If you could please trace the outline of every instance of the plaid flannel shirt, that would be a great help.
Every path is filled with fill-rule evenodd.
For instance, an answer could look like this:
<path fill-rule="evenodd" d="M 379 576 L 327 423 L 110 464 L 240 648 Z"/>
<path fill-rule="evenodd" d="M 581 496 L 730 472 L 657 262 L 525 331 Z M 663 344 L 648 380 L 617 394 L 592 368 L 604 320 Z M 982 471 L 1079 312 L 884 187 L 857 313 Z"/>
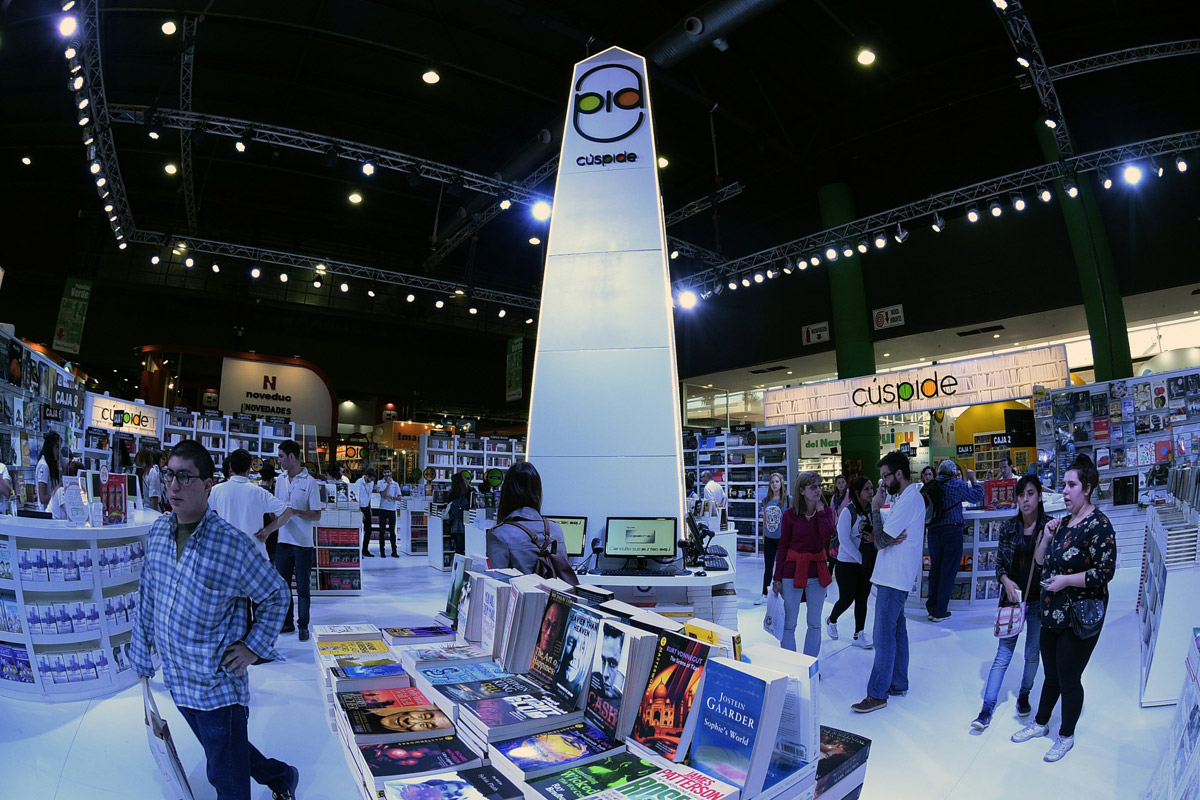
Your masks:
<path fill-rule="evenodd" d="M 249 703 L 248 674 L 237 677 L 220 666 L 226 647 L 241 641 L 259 657 L 282 660 L 273 647 L 287 612 L 290 592 L 275 568 L 257 553 L 253 541 L 210 509 L 186 542 L 180 558 L 176 560 L 176 514 L 163 515 L 153 525 L 147 537 L 145 560 L 140 580 L 138 617 L 132 632 L 131 664 L 139 675 L 154 676 L 151 647 L 155 647 L 161 658 L 165 683 L 178 706 L 199 710 L 211 710 L 231 705 Z M 257 604 L 253 627 L 248 624 L 249 602 Z"/>

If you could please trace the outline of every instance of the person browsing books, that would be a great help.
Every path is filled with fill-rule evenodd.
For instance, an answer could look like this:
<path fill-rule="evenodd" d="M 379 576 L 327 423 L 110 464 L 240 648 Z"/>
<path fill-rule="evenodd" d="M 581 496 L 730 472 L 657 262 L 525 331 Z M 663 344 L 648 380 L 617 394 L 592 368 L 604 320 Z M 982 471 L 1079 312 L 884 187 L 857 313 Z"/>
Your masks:
<path fill-rule="evenodd" d="M 146 508 L 156 511 L 163 510 L 161 473 L 158 465 L 159 457 L 158 453 L 153 447 L 143 446 L 138 450 L 135 462 L 136 472 L 141 483 L 143 502 Z"/>
<path fill-rule="evenodd" d="M 959 466 L 947 459 L 939 464 L 935 481 L 927 485 L 925 491 L 933 506 L 933 516 L 928 525 L 928 544 L 931 561 L 928 582 L 928 596 L 926 604 L 929 621 L 941 622 L 951 617 L 948 606 L 962 559 L 964 522 L 962 502 L 981 503 L 984 498 L 983 488 L 976 482 L 974 471 L 968 469 L 966 482 L 957 478 Z"/>
<path fill-rule="evenodd" d="M 870 505 L 874 490 L 871 480 L 859 475 L 849 485 L 849 501 L 838 515 L 837 528 L 839 547 L 835 572 L 839 596 L 826 623 L 830 639 L 838 639 L 837 619 L 853 603 L 855 624 L 853 645 L 866 649 L 873 648 L 870 639 L 865 631 L 867 608 L 876 553 L 871 532 Z"/>
<path fill-rule="evenodd" d="M 319 520 L 323 506 L 318 481 L 301 465 L 299 444 L 292 439 L 280 443 L 278 449 L 278 461 L 284 472 L 276 481 L 275 495 L 293 512 L 291 518 L 280 528 L 275 556 L 275 565 L 283 579 L 289 584 L 295 574 L 298 603 L 297 618 L 300 641 L 307 641 L 309 637 L 310 607 L 310 578 L 315 550 L 313 523 Z M 289 606 L 281 632 L 288 633 L 296 630 L 293 620 L 294 605 L 289 592 Z"/>
<path fill-rule="evenodd" d="M 253 459 L 248 451 L 240 448 L 230 453 L 223 464 L 230 476 L 228 480 L 213 487 L 209 495 L 209 505 L 218 515 L 248 536 L 264 559 L 268 558 L 265 542 L 270 534 L 286 524 L 295 513 L 284 502 L 265 489 L 253 483 L 248 477 Z M 265 514 L 275 515 L 276 519 L 268 525 L 263 524 Z"/>
<path fill-rule="evenodd" d="M 375 470 L 368 466 L 353 485 L 354 491 L 362 517 L 363 533 L 362 556 L 374 557 L 369 548 L 372 534 L 372 517 L 373 513 L 371 502 L 375 480 Z M 381 537 L 380 544 L 380 552 L 383 553 Z"/>
<path fill-rule="evenodd" d="M 880 474 L 879 489 L 871 503 L 871 522 L 875 546 L 879 551 L 872 577 L 876 592 L 875 616 L 873 632 L 874 660 L 865 698 L 851 707 L 856 713 L 867 713 L 886 707 L 889 696 L 904 696 L 908 692 L 909 643 L 904 612 L 905 602 L 920 572 L 924 537 L 925 503 L 919 486 L 911 481 L 908 457 L 899 451 L 891 451 L 876 464 Z M 889 494 L 895 499 L 885 521 L 881 510 Z"/>
<path fill-rule="evenodd" d="M 380 528 L 379 532 L 380 552 L 381 557 L 385 556 L 384 540 L 385 534 L 391 545 L 392 557 L 399 557 L 395 532 L 397 502 L 401 496 L 400 486 L 392 478 L 392 468 L 385 465 L 382 469 L 382 478 L 373 486 L 380 496 L 378 512 Z"/>
<path fill-rule="evenodd" d="M 775 594 L 782 594 L 785 606 L 784 631 L 780 646 L 796 652 L 796 631 L 799 608 L 802 601 L 806 604 L 807 627 L 803 651 L 806 656 L 818 657 L 821 643 L 821 619 L 826 587 L 832 582 L 828 567 L 827 548 L 835 530 L 836 522 L 833 509 L 824 503 L 820 474 L 803 471 L 797 478 L 791 505 L 782 515 L 780 540 L 772 587 Z"/>
<path fill-rule="evenodd" d="M 1041 628 L 1040 650 L 1044 669 L 1043 687 L 1035 720 L 1010 737 L 1017 743 L 1048 735 L 1051 715 L 1060 697 L 1062 701 L 1061 721 L 1057 738 L 1043 759 L 1048 762 L 1057 762 L 1073 747 L 1075 728 L 1082 711 L 1084 691 L 1081 679 L 1103 627 L 1108 601 L 1108 584 L 1114 576 L 1116 564 L 1116 541 L 1110 520 L 1091 503 L 1091 495 L 1098 483 L 1098 473 L 1094 464 L 1086 455 L 1078 455 L 1063 476 L 1063 496 L 1069 517 L 1048 521 L 1039 539 L 1033 560 L 1042 565 L 1042 594 L 1039 605 Z"/>
<path fill-rule="evenodd" d="M 773 579 L 775 563 L 781 533 L 782 517 L 789 504 L 788 492 L 785 479 L 781 473 L 775 472 L 770 475 L 767 497 L 762 501 L 764 541 L 764 569 L 761 596 L 755 600 L 755 605 L 760 605 L 765 602 L 769 585 Z"/>
<path fill-rule="evenodd" d="M 139 582 L 139 608 L 133 629 L 129 656 L 132 667 L 145 682 L 155 675 L 152 649 L 160 656 L 164 681 L 182 715 L 205 751 L 207 776 L 220 800 L 250 800 L 250 779 L 272 788 L 274 800 L 292 799 L 300 777 L 296 767 L 263 755 L 247 739 L 249 688 L 247 668 L 258 661 L 280 658 L 273 646 L 287 607 L 287 585 L 258 553 L 249 538 L 207 507 L 215 469 L 209 452 L 196 441 L 186 439 L 174 445 L 163 478 L 171 512 L 156 519 L 147 536 L 145 558 Z M 255 621 L 249 624 L 248 605 L 257 604 Z"/>
<path fill-rule="evenodd" d="M 1036 546 L 1048 520 L 1042 501 L 1042 487 L 1038 477 L 1030 475 L 1021 478 L 1017 485 L 1018 514 L 1005 520 L 1000 528 L 996 560 L 996 575 L 1003 588 L 998 602 L 1001 608 L 1025 604 L 1025 665 L 1016 707 L 1019 715 L 1025 717 L 1031 712 L 1029 696 L 1037 676 L 1040 659 L 1040 621 L 1037 614 L 1040 597 L 1040 566 L 1033 561 Z M 989 726 L 998 698 L 1004 675 L 1012 659 L 1019 636 L 999 638 L 997 651 L 985 685 L 983 707 L 971 726 L 980 732 Z"/>
<path fill-rule="evenodd" d="M 35 481 L 39 511 L 47 511 L 53 493 L 61 484 L 60 466 L 61 452 L 61 436 L 57 432 L 49 431 L 44 436 L 43 444 L 35 471 Z"/>
<path fill-rule="evenodd" d="M 471 507 L 473 494 L 473 490 L 464 472 L 457 472 L 452 475 L 449 501 L 445 513 L 445 518 L 449 525 L 449 531 L 453 540 L 455 554 L 465 555 L 465 512 Z"/>
<path fill-rule="evenodd" d="M 1014 470 L 1011 458 L 1005 456 L 1000 462 L 999 478 L 1005 480 L 1013 479 L 1017 477 Z"/>
<path fill-rule="evenodd" d="M 527 461 L 514 464 L 506 473 L 502 484 L 497 514 L 500 523 L 486 533 L 486 554 L 492 569 L 514 568 L 525 574 L 532 574 L 545 536 L 549 532 L 551 552 L 565 556 L 567 551 L 564 535 L 559 525 L 541 517 L 542 485 L 540 475 L 532 463 Z"/>

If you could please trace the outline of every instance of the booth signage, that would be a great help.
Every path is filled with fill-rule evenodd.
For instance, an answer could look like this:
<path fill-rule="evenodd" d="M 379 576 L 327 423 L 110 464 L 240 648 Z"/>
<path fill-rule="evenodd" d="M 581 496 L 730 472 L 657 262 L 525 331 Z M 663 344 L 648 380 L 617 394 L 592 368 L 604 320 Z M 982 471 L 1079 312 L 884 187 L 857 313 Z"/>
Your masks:
<path fill-rule="evenodd" d="M 519 400 L 523 397 L 523 365 L 524 335 L 509 338 L 506 351 L 505 398 L 507 402 Z"/>
<path fill-rule="evenodd" d="M 100 395 L 89 395 L 91 402 L 91 413 L 88 424 L 94 427 L 108 429 L 119 428 L 128 429 L 135 433 L 145 433 L 157 436 L 160 429 L 159 408 L 131 403 Z"/>
<path fill-rule="evenodd" d="M 958 444 L 956 447 L 956 455 L 961 458 L 973 458 L 974 454 L 974 444 Z"/>
<path fill-rule="evenodd" d="M 1058 345 L 1007 354 L 947 363 L 843 380 L 828 381 L 764 392 L 765 426 L 826 422 L 844 419 L 867 418 L 895 412 L 906 413 L 1013 400 L 1030 396 L 1034 385 L 1066 386 L 1069 379 L 1065 347 Z"/>
<path fill-rule="evenodd" d="M 872 316 L 873 326 L 875 330 L 879 330 L 904 325 L 905 321 L 902 303 L 893 306 L 877 309 L 872 312 Z"/>
<path fill-rule="evenodd" d="M 812 457 L 819 454 L 828 453 L 840 449 L 840 433 L 836 432 L 816 433 L 800 434 L 800 457 Z"/>
<path fill-rule="evenodd" d="M 64 411 L 83 413 L 83 392 L 71 379 L 55 371 L 53 394 L 53 404 Z"/>
<path fill-rule="evenodd" d="M 77 355 L 80 351 L 81 340 L 92 288 L 92 282 L 75 278 L 68 278 L 65 285 L 55 329 L 53 348 L 59 352 Z"/>
<path fill-rule="evenodd" d="M 61 408 L 43 403 L 42 408 L 42 416 L 45 421 L 61 422 L 63 418 L 63 412 Z"/>
<path fill-rule="evenodd" d="M 332 414 L 332 401 L 328 387 L 318 375 L 307 367 L 227 357 L 223 359 L 219 400 L 221 410 L 230 415 L 238 412 L 285 417 L 289 421 L 314 424 L 318 435 L 330 435 L 329 427 Z"/>
<path fill-rule="evenodd" d="M 803 326 L 802 335 L 802 345 L 810 345 L 828 342 L 830 339 L 830 327 L 828 321 Z"/>
<path fill-rule="evenodd" d="M 189 407 L 177 405 L 172 407 L 172 412 L 179 414 L 186 414 L 190 413 Z"/>
<path fill-rule="evenodd" d="M 1012 445 L 1013 436 L 1006 433 L 1004 434 L 993 434 L 991 437 L 991 445 L 994 447 L 1008 447 Z"/>

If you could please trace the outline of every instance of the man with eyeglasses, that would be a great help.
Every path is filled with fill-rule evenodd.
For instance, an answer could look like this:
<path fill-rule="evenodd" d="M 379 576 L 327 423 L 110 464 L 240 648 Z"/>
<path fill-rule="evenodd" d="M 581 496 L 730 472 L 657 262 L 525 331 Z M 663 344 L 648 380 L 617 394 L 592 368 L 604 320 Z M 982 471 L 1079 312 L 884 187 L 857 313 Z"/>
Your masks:
<path fill-rule="evenodd" d="M 162 480 L 171 513 L 158 517 L 147 536 L 145 558 L 139 582 L 139 607 L 133 629 L 129 657 L 133 667 L 146 683 L 156 673 L 150 650 L 156 649 L 161 659 L 164 681 L 181 713 L 205 750 L 207 776 L 220 800 L 250 800 L 250 779 L 272 788 L 274 800 L 293 800 L 300 773 L 294 766 L 263 756 L 247 739 L 249 691 L 247 668 L 256 662 L 281 658 L 273 646 L 283 620 L 287 588 L 275 570 L 257 552 L 252 540 L 207 507 L 214 469 L 210 453 L 195 440 L 184 440 L 173 446 Z M 258 607 L 253 623 L 249 623 L 249 603 Z"/>
<path fill-rule="evenodd" d="M 925 505 L 919 485 L 911 481 L 908 456 L 893 450 L 877 462 L 880 475 L 880 488 L 872 501 L 871 518 L 875 544 L 879 551 L 872 577 L 876 590 L 874 629 L 874 661 L 865 699 L 851 706 L 854 712 L 866 713 L 886 707 L 889 696 L 902 697 L 908 693 L 909 644 L 904 611 L 905 602 L 920 572 L 924 535 Z M 893 497 L 890 513 L 884 521 L 880 511 L 889 494 Z"/>
<path fill-rule="evenodd" d="M 296 620 L 298 624 L 300 641 L 309 641 L 310 605 L 310 579 L 315 551 L 315 543 L 312 524 L 319 520 L 323 506 L 318 482 L 303 466 L 300 457 L 300 448 L 297 442 L 290 440 L 279 443 L 278 462 L 284 473 L 276 481 L 275 494 L 292 512 L 292 516 L 280 527 L 275 555 L 277 571 L 289 585 L 295 574 L 298 605 Z M 294 632 L 297 626 L 293 624 L 293 602 L 289 592 L 289 606 L 281 632 L 286 633 Z"/>

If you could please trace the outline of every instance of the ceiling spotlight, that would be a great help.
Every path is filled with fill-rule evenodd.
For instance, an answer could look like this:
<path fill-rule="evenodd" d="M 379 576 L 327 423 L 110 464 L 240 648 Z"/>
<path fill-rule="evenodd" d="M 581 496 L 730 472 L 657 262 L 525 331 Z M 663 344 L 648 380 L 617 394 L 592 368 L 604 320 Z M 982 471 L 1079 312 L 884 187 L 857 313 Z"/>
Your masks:
<path fill-rule="evenodd" d="M 280 283 L 287 283 L 289 279 L 289 275 L 285 272 L 281 272 L 279 276 Z"/>
<path fill-rule="evenodd" d="M 68 91 L 79 91 L 84 87 L 85 81 L 83 75 L 76 74 L 69 80 L 68 87 Z"/>
<path fill-rule="evenodd" d="M 122 250 L 127 249 L 128 245 L 128 243 L 124 241 L 120 241 L 117 248 Z"/>
<path fill-rule="evenodd" d="M 169 175 L 174 175 L 178 172 L 176 165 L 169 163 L 164 166 L 164 171 Z"/>
<path fill-rule="evenodd" d="M 837 260 L 839 255 L 836 246 L 828 246 L 824 252 L 824 258 L 828 261 L 832 262 Z"/>
<path fill-rule="evenodd" d="M 945 220 L 936 213 L 931 224 L 931 227 L 934 232 L 941 232 L 945 226 Z"/>
<path fill-rule="evenodd" d="M 679 293 L 677 301 L 679 306 L 686 310 L 692 310 L 697 304 L 698 298 L 695 292 L 691 290 L 684 290 Z"/>
<path fill-rule="evenodd" d="M 247 149 L 244 141 L 239 138 L 234 145 L 236 152 L 240 153 L 244 153 Z"/>
<path fill-rule="evenodd" d="M 552 210 L 550 204 L 545 201 L 536 201 L 531 207 L 531 214 L 535 220 L 544 222 L 550 218 Z"/>
<path fill-rule="evenodd" d="M 375 166 L 371 161 L 367 161 L 362 164 L 361 171 L 366 176 L 372 176 L 375 172 Z"/>
<path fill-rule="evenodd" d="M 505 199 L 499 202 L 499 206 L 501 210 L 507 210 L 512 206 L 511 200 Z"/>
<path fill-rule="evenodd" d="M 766 279 L 770 280 L 774 279 L 778 274 L 776 270 L 769 268 L 765 271 Z"/>
<path fill-rule="evenodd" d="M 348 283 L 342 282 L 339 287 L 340 291 L 344 293 L 348 292 L 349 288 Z"/>
<path fill-rule="evenodd" d="M 884 231 L 878 231 L 874 238 L 874 244 L 877 249 L 883 249 L 887 244 L 887 237 Z"/>
<path fill-rule="evenodd" d="M 66 15 L 59 21 L 58 30 L 63 37 L 68 37 L 74 34 L 77 29 L 77 21 L 75 17 L 71 15 Z"/>
<path fill-rule="evenodd" d="M 967 218 L 970 223 L 976 223 L 979 219 L 979 212 L 977 207 L 973 206 L 968 209 L 967 214 Z"/>
<path fill-rule="evenodd" d="M 819 266 L 821 262 L 820 254 L 814 254 L 808 259 L 808 264 L 812 266 Z M 803 269 L 805 264 L 801 263 L 799 266 Z"/>
<path fill-rule="evenodd" d="M 213 273 L 220 273 L 220 269 L 219 264 L 214 262 L 212 265 L 211 270 L 212 268 Z"/>
<path fill-rule="evenodd" d="M 751 284 L 751 279 L 749 275 L 745 275 L 741 278 L 740 282 L 743 287 L 749 287 Z"/>
<path fill-rule="evenodd" d="M 368 297 L 373 298 L 376 296 L 376 292 L 372 289 L 369 289 L 367 293 Z"/>
<path fill-rule="evenodd" d="M 151 126 L 147 134 L 150 139 L 155 140 L 159 139 L 160 135 L 157 129 L 153 126 Z"/>
<path fill-rule="evenodd" d="M 529 244 L 536 246 L 541 244 L 541 240 L 538 236 L 533 236 L 528 239 Z"/>
<path fill-rule="evenodd" d="M 895 239 L 897 243 L 903 243 L 908 238 L 908 234 L 907 230 L 903 229 L 901 225 L 897 222 L 896 231 L 893 238 Z"/>
<path fill-rule="evenodd" d="M 169 20 L 162 23 L 161 30 L 164 35 L 174 35 L 177 31 L 177 24 L 173 21 Z"/>
<path fill-rule="evenodd" d="M 95 183 L 98 189 L 102 189 L 107 183 L 106 177 L 102 176 L 97 177 Z"/>
<path fill-rule="evenodd" d="M 883 357 L 890 357 L 890 353 L 885 352 L 884 354 L 883 352 Z"/>
<path fill-rule="evenodd" d="M 185 267 L 190 268 L 194 267 L 194 258 L 189 257 L 184 260 Z"/>
<path fill-rule="evenodd" d="M 507 313 L 505 309 L 500 309 L 497 315 L 500 319 L 505 317 Z"/>
<path fill-rule="evenodd" d="M 1111 189 L 1113 182 L 1110 176 L 1104 168 L 1099 168 L 1098 171 L 1099 178 L 1102 186 L 1105 190 Z"/>
<path fill-rule="evenodd" d="M 327 268 L 324 263 L 319 263 L 315 265 L 315 269 L 318 274 L 325 274 Z"/>
<path fill-rule="evenodd" d="M 1050 202 L 1052 198 L 1052 195 L 1049 189 L 1045 186 L 1039 186 L 1037 189 L 1037 196 L 1040 201 L 1044 203 Z"/>
<path fill-rule="evenodd" d="M 74 59 L 77 55 L 78 51 L 77 47 L 75 43 L 73 43 L 66 48 L 64 52 L 65 58 L 69 60 Z"/>
<path fill-rule="evenodd" d="M 810 261 L 806 261 L 802 259 L 798 262 L 797 266 L 799 270 L 803 271 L 807 269 L 810 264 Z M 819 257 L 814 256 L 811 262 L 814 266 L 815 265 L 819 264 Z"/>
<path fill-rule="evenodd" d="M 462 296 L 465 294 L 464 290 L 460 289 L 455 289 L 453 293 L 457 296 Z"/>
<path fill-rule="evenodd" d="M 250 272 L 251 277 L 255 279 L 259 278 L 261 275 L 261 270 L 257 267 L 253 267 Z"/>
<path fill-rule="evenodd" d="M 669 255 L 669 259 L 673 260 L 677 259 L 679 255 L 679 251 L 677 250 L 672 250 Z"/>
<path fill-rule="evenodd" d="M 994 333 L 992 338 L 997 339 L 998 339 L 1002 336 L 998 333 Z"/>
<path fill-rule="evenodd" d="M 849 258 L 853 256 L 855 252 L 854 246 L 848 242 L 843 245 L 842 254 L 844 257 Z"/>
<path fill-rule="evenodd" d="M 856 60 L 860 65 L 869 66 L 875 62 L 876 58 L 876 54 L 870 49 L 866 47 L 861 47 L 856 56 Z"/>
<path fill-rule="evenodd" d="M 1010 202 L 1013 209 L 1019 212 L 1023 211 L 1026 207 L 1026 202 L 1020 193 L 1014 193 L 1010 195 Z"/>
<path fill-rule="evenodd" d="M 1157 177 L 1161 178 L 1164 174 L 1164 169 L 1162 165 L 1156 159 L 1152 158 L 1151 161 L 1151 170 L 1153 174 Z"/>
<path fill-rule="evenodd" d="M 1032 62 L 1029 53 L 1022 51 L 1016 55 L 1016 62 L 1021 68 L 1026 69 L 1030 67 Z"/>
<path fill-rule="evenodd" d="M 109 219 L 110 223 L 116 222 L 118 218 L 116 214 L 114 213 L 109 216 Z"/>
<path fill-rule="evenodd" d="M 1064 188 L 1069 198 L 1076 198 L 1079 192 L 1078 187 L 1071 181 L 1064 181 Z"/>
<path fill-rule="evenodd" d="M 352 192 L 348 197 L 349 202 L 356 205 L 361 203 L 363 199 L 362 195 L 358 192 Z"/>
<path fill-rule="evenodd" d="M 732 277 L 728 279 L 727 285 L 729 289 L 735 291 L 739 288 L 736 279 L 732 278 Z"/>
<path fill-rule="evenodd" d="M 1131 164 L 1125 167 L 1122 172 L 1122 176 L 1126 183 L 1130 185 L 1136 185 L 1143 179 L 1143 171 L 1139 166 Z"/>
<path fill-rule="evenodd" d="M 322 281 L 318 278 L 313 281 L 313 288 L 320 289 L 323 285 Z"/>
<path fill-rule="evenodd" d="M 527 318 L 524 323 L 528 325 L 533 323 L 533 318 Z"/>
<path fill-rule="evenodd" d="M 869 248 L 869 244 L 868 240 L 864 238 L 860 238 L 857 243 L 857 248 L 858 252 L 864 254 L 868 252 Z"/>
<path fill-rule="evenodd" d="M 997 200 L 991 200 L 988 205 L 991 215 L 995 218 L 999 218 L 1002 214 L 1002 208 L 1000 204 Z"/>
<path fill-rule="evenodd" d="M 415 294 L 410 293 L 406 297 L 406 302 L 411 303 L 415 301 Z"/>
<path fill-rule="evenodd" d="M 1188 168 L 1188 164 L 1184 157 L 1178 155 L 1175 159 L 1175 163 L 1177 170 L 1181 173 L 1186 172 Z"/>
<path fill-rule="evenodd" d="M 782 272 L 786 275 L 791 275 L 793 272 L 793 268 L 790 261 L 785 261 Z M 803 261 L 800 263 L 804 263 Z"/>
<path fill-rule="evenodd" d="M 90 120 L 90 116 L 87 111 L 80 111 L 77 118 L 77 122 L 79 126 L 84 126 L 89 124 Z"/>
<path fill-rule="evenodd" d="M 1043 124 L 1048 128 L 1052 130 L 1056 129 L 1059 123 L 1057 118 L 1053 115 L 1047 114 L 1043 119 Z"/>
<path fill-rule="evenodd" d="M 100 173 L 102 169 L 102 165 L 99 160 L 95 160 L 90 163 L 89 168 L 90 173 L 94 175 Z M 23 161 L 28 162 L 28 159 L 23 159 Z"/>
<path fill-rule="evenodd" d="M 422 79 L 426 84 L 431 85 L 437 84 L 440 80 L 440 74 L 433 67 L 429 67 L 422 75 Z"/>
<path fill-rule="evenodd" d="M 114 205 L 110 200 L 104 204 L 103 209 L 107 213 L 112 213 L 114 210 Z"/>
<path fill-rule="evenodd" d="M 157 255 L 151 256 L 150 263 L 153 265 L 158 265 L 162 259 Z"/>
<path fill-rule="evenodd" d="M 77 109 L 82 110 L 89 106 L 90 102 L 89 98 L 85 96 L 77 95 L 76 99 Z"/>
<path fill-rule="evenodd" d="M 75 6 L 75 0 L 68 0 L 62 4 L 61 10 L 65 12 L 68 11 Z"/>
<path fill-rule="evenodd" d="M 1003 11 L 1008 8 L 1008 4 L 1007 0 L 993 0 L 993 4 L 998 10 Z"/>
<path fill-rule="evenodd" d="M 659 156 L 657 160 L 657 164 L 660 169 L 666 168 L 669 164 L 669 160 L 663 156 Z"/>
<path fill-rule="evenodd" d="M 479 312 L 478 311 L 477 307 L 473 306 L 471 306 L 468 310 L 471 315 L 475 315 Z"/>
<path fill-rule="evenodd" d="M 94 136 L 93 136 L 90 128 L 85 128 L 82 134 L 83 143 L 85 147 L 90 147 L 94 142 Z"/>
<path fill-rule="evenodd" d="M 764 282 L 765 278 L 764 274 L 760 271 L 754 273 L 753 278 L 753 282 L 760 284 Z"/>
<path fill-rule="evenodd" d="M 444 301 L 440 299 L 435 302 L 435 308 L 440 309 L 444 308 Z"/>

